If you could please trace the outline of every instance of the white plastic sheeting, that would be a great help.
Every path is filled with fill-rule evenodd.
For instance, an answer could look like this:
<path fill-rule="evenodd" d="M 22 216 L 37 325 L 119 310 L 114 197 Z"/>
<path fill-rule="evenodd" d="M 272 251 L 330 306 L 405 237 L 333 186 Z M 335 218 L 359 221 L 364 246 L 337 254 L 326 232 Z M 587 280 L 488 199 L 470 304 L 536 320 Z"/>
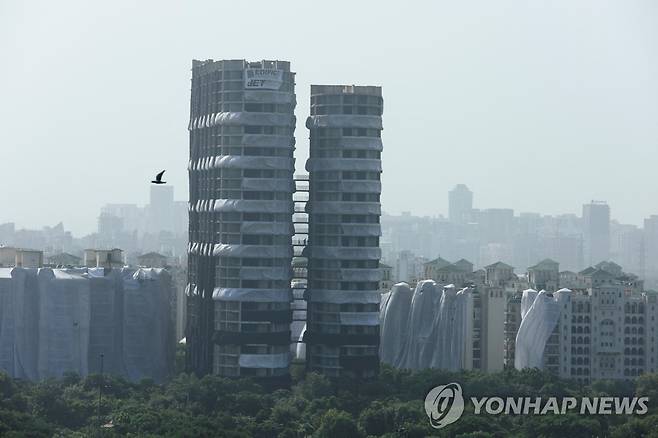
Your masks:
<path fill-rule="evenodd" d="M 292 213 L 293 209 L 293 201 L 268 201 L 258 200 L 218 199 L 214 201 L 214 206 L 213 210 L 216 212 L 256 212 L 279 213 Z M 210 211 L 201 208 L 196 211 Z"/>
<path fill-rule="evenodd" d="M 538 293 L 535 289 L 527 289 L 523 291 L 521 301 L 521 317 L 524 318 L 527 312 L 532 305 Z"/>
<path fill-rule="evenodd" d="M 199 129 L 211 127 L 217 125 L 243 125 L 266 126 L 294 126 L 296 122 L 295 116 L 290 114 L 268 113 L 246 112 L 220 112 L 197 117 L 192 119 L 188 127 L 189 130 Z"/>
<path fill-rule="evenodd" d="M 14 329 L 15 323 L 14 316 L 13 293 L 11 269 L 5 268 L 0 268 L 0 368 L 13 376 L 14 370 Z"/>
<path fill-rule="evenodd" d="M 217 244 L 214 245 L 213 254 L 215 256 L 230 257 L 238 257 L 247 258 L 251 257 L 274 258 L 292 258 L 293 253 L 293 249 L 290 245 L 284 246 L 253 245 L 237 244 Z"/>
<path fill-rule="evenodd" d="M 36 380 L 38 376 L 37 367 L 38 350 L 36 341 L 39 333 L 38 306 L 38 288 L 36 276 L 36 269 L 11 268 L 0 270 L 0 368 L 13 377 L 32 380 Z"/>
<path fill-rule="evenodd" d="M 522 310 L 524 297 L 529 306 L 523 317 L 517 333 L 515 348 L 515 369 L 532 368 L 544 368 L 544 350 L 548 340 L 559 321 L 562 304 L 571 291 L 567 289 L 563 289 L 552 295 L 543 290 L 538 293 L 532 290 L 525 290 L 522 299 Z"/>
<path fill-rule="evenodd" d="M 305 359 L 306 345 L 302 342 L 304 333 L 306 328 L 307 302 L 304 298 L 304 294 L 306 290 L 307 284 L 306 280 L 299 279 L 295 279 L 291 282 L 293 298 L 292 304 L 293 316 L 293 320 L 290 325 L 291 333 L 291 339 L 298 342 L 292 342 L 290 351 L 293 354 L 295 358 L 303 360 Z"/>
<path fill-rule="evenodd" d="M 292 293 L 291 289 L 267 289 L 233 288 L 215 288 L 213 292 L 213 300 L 222 301 L 238 301 L 261 302 L 290 302 L 292 299 Z"/>
<path fill-rule="evenodd" d="M 89 355 L 89 373 L 98 373 L 100 369 L 100 354 L 104 355 L 103 363 L 105 372 L 113 374 L 123 374 L 121 344 L 122 314 L 123 284 L 121 280 L 120 271 L 112 270 L 106 275 L 103 268 L 89 269 L 88 274 L 90 289 L 90 316 Z"/>
<path fill-rule="evenodd" d="M 169 373 L 173 360 L 174 337 L 169 304 L 171 289 L 170 278 L 166 271 L 146 269 L 121 269 L 104 272 L 103 268 L 91 269 L 31 269 L 0 269 L 0 368 L 13 377 L 36 380 L 60 376 L 69 370 L 84 376 L 90 372 L 97 372 L 100 352 L 104 354 L 104 371 L 123 375 L 135 381 L 147 377 L 160 381 Z"/>
<path fill-rule="evenodd" d="M 302 329 L 301 332 L 297 338 L 298 340 L 295 350 L 295 358 L 298 360 L 305 360 L 306 358 L 306 345 L 303 341 L 302 343 L 306 330 L 306 324 L 304 324 Z"/>
<path fill-rule="evenodd" d="M 437 340 L 429 367 L 450 370 L 459 370 L 465 367 L 464 357 L 469 338 L 469 324 L 472 313 L 472 297 L 468 287 L 457 292 L 454 285 L 444 287 L 440 302 L 439 310 L 433 323 L 434 329 L 431 337 Z"/>
<path fill-rule="evenodd" d="M 456 292 L 454 285 L 445 286 L 441 292 L 434 280 L 426 280 L 418 283 L 412 297 L 409 287 L 404 283 L 396 284 L 390 292 L 383 297 L 381 308 L 381 360 L 396 367 L 416 370 L 430 368 L 437 368 L 449 370 L 457 370 L 466 368 L 465 357 L 466 349 L 472 334 L 472 328 L 469 324 L 472 313 L 472 296 L 468 288 Z"/>
<path fill-rule="evenodd" d="M 127 270 L 122 271 L 124 292 L 123 303 L 123 356 L 126 375 L 130 380 L 137 381 L 146 378 L 151 378 L 158 382 L 163 381 L 169 372 L 173 351 L 173 328 L 170 322 L 169 295 L 161 292 L 171 290 L 171 278 L 166 270 L 149 268 L 135 271 Z"/>
<path fill-rule="evenodd" d="M 418 283 L 413 295 L 407 331 L 408 340 L 406 349 L 402 353 L 403 356 L 401 368 L 416 369 L 428 368 L 433 353 L 433 341 L 430 337 L 432 332 L 433 326 L 434 315 L 437 309 L 440 295 L 436 283 L 432 280 L 426 280 Z"/>
<path fill-rule="evenodd" d="M 380 312 L 380 331 L 381 335 L 380 350 L 380 358 L 381 362 L 397 367 L 401 367 L 407 340 L 408 323 L 413 293 L 407 283 L 399 283 L 394 285 L 390 292 L 382 295 L 382 300 Z"/>
<path fill-rule="evenodd" d="M 88 375 L 88 353 L 90 326 L 90 284 L 88 279 L 76 274 L 72 274 L 59 270 L 45 268 L 39 270 L 38 276 L 39 290 L 39 333 L 38 344 L 39 348 L 38 365 L 38 372 L 41 379 L 52 377 L 61 377 L 66 371 L 72 371 L 82 375 Z"/>
<path fill-rule="evenodd" d="M 226 155 L 228 156 L 213 157 L 213 167 L 218 168 L 256 169 L 269 169 L 290 170 L 294 168 L 294 158 L 261 156 L 242 156 Z"/>
<path fill-rule="evenodd" d="M 317 115 L 308 117 L 306 121 L 306 126 L 308 129 L 323 128 L 327 127 L 334 128 L 338 127 L 363 128 L 381 129 L 383 128 L 381 116 L 357 115 L 337 115 Z"/>

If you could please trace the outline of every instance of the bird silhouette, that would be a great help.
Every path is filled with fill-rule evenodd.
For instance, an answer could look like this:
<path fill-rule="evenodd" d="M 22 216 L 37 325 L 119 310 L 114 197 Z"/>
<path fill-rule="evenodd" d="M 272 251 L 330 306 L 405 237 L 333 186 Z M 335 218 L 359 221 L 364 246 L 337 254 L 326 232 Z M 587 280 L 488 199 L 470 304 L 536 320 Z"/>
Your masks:
<path fill-rule="evenodd" d="M 162 181 L 163 174 L 165 173 L 165 170 L 164 170 L 156 175 L 156 179 L 151 181 L 151 183 L 156 184 L 166 184 L 166 182 L 164 181 Z"/>

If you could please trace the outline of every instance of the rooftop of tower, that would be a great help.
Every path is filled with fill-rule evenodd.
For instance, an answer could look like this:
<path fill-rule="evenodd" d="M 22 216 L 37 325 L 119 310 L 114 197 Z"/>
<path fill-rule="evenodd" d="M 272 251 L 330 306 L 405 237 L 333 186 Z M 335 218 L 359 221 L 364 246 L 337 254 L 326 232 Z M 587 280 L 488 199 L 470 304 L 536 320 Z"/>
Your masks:
<path fill-rule="evenodd" d="M 381 86 L 368 86 L 346 85 L 311 85 L 311 95 L 324 94 L 356 94 L 365 95 L 382 96 L 382 90 Z"/>
<path fill-rule="evenodd" d="M 198 69 L 210 71 L 221 70 L 225 69 L 228 70 L 251 68 L 272 69 L 281 70 L 288 72 L 290 71 L 290 62 L 281 60 L 270 60 L 250 61 L 243 59 L 231 59 L 219 60 L 208 59 L 204 60 L 192 60 L 192 66 L 193 70 L 198 70 Z"/>

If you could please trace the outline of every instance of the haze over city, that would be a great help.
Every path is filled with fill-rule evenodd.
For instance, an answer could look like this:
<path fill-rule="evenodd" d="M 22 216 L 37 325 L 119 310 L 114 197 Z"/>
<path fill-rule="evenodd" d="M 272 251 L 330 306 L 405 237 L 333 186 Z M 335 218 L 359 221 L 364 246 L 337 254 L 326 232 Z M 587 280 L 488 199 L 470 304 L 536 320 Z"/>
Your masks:
<path fill-rule="evenodd" d="M 385 88 L 382 209 L 390 214 L 408 210 L 418 215 L 447 215 L 447 192 L 459 182 L 474 190 L 477 208 L 500 207 L 551 214 L 576 213 L 591 199 L 608 201 L 614 219 L 639 225 L 645 217 L 658 213 L 655 167 L 658 138 L 658 28 L 658 5 L 654 2 L 499 2 L 439 3 L 333 2 L 322 8 L 309 2 L 255 3 L 198 2 L 192 7 L 175 2 L 0 2 L 0 54 L 4 62 L 0 74 L 0 142 L 3 158 L 0 222 L 14 221 L 18 227 L 40 227 L 61 221 L 77 235 L 96 230 L 99 207 L 112 202 L 146 203 L 151 178 L 164 168 L 168 182 L 175 186 L 177 200 L 187 200 L 188 129 L 191 59 L 289 59 L 297 76 L 297 169 L 302 171 L 308 148 L 308 132 L 303 124 L 309 111 L 309 83 L 368 83 Z"/>
<path fill-rule="evenodd" d="M 170 1 L 0 0 L 0 206 L 0 436 L 161 436 L 365 438 L 446 436 L 593 437 L 652 437 L 658 420 L 658 195 L 658 2 L 647 0 L 414 2 Z"/>

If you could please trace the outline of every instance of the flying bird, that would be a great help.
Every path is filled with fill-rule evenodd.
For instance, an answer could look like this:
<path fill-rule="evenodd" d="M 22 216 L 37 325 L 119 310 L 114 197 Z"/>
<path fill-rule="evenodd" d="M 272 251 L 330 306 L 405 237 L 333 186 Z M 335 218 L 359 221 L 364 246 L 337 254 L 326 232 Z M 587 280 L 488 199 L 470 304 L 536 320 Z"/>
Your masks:
<path fill-rule="evenodd" d="M 151 183 L 156 184 L 166 184 L 166 182 L 164 181 L 162 181 L 163 174 L 165 173 L 165 170 L 164 170 L 156 175 L 156 179 L 151 181 Z"/>

